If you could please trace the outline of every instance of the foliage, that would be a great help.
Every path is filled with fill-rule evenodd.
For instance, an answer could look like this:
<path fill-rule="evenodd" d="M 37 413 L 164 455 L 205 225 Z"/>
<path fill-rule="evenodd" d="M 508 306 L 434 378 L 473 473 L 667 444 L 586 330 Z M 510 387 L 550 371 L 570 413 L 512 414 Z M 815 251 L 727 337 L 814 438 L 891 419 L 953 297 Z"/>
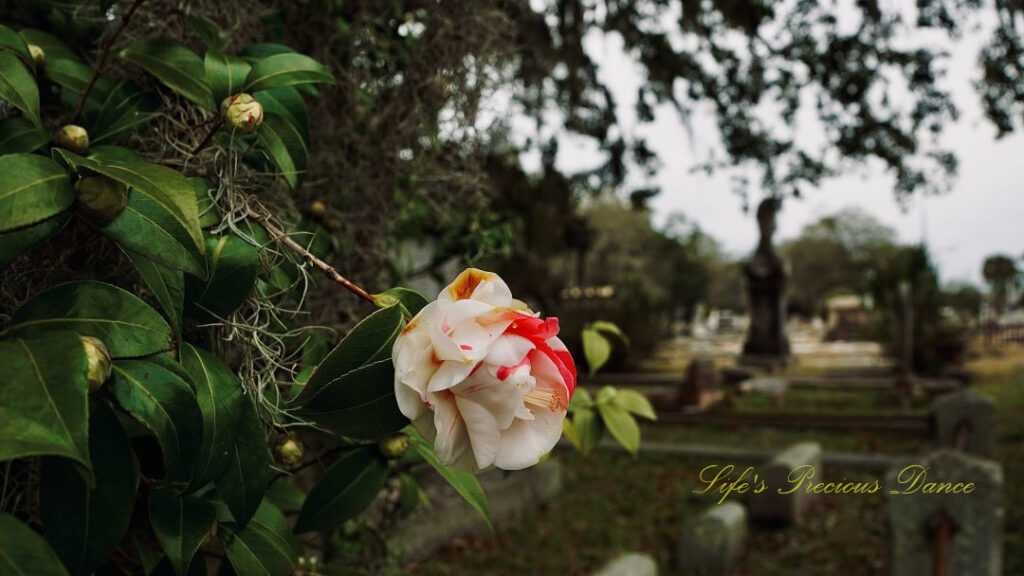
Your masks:
<path fill-rule="evenodd" d="M 991 302 L 993 310 L 997 316 L 1002 315 L 1006 308 L 1010 294 L 1020 283 L 1020 272 L 1014 259 L 1006 255 L 998 254 L 987 257 L 983 263 L 982 274 L 985 280 L 991 286 Z"/>

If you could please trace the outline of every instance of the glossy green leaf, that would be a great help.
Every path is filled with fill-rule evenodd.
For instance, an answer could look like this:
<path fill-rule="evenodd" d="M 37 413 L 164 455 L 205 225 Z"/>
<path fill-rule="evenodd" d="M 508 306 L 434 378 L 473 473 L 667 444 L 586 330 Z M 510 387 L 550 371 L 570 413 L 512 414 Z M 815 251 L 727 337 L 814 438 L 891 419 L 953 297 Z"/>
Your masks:
<path fill-rule="evenodd" d="M 42 125 L 39 113 L 40 102 L 38 88 L 34 77 L 24 62 L 16 55 L 7 51 L 0 51 L 0 97 L 7 101 L 13 106 L 24 113 L 37 127 Z"/>
<path fill-rule="evenodd" d="M 122 83 L 104 100 L 96 116 L 89 125 L 90 145 L 118 142 L 128 138 L 152 119 L 158 116 L 159 103 L 153 94 L 147 93 L 128 83 Z"/>
<path fill-rule="evenodd" d="M 402 287 L 394 287 L 376 295 L 378 299 L 378 306 L 384 306 L 391 305 L 395 300 L 401 305 L 406 316 L 410 318 L 414 317 L 424 307 L 429 303 L 426 297 L 416 291 Z"/>
<path fill-rule="evenodd" d="M 69 210 L 58 215 L 28 227 L 0 234 L 0 269 L 5 267 L 21 254 L 58 232 L 65 226 L 71 215 Z"/>
<path fill-rule="evenodd" d="M 599 320 L 591 323 L 589 327 L 600 332 L 616 336 L 618 338 L 625 344 L 629 344 L 628 336 L 615 324 L 608 321 Z"/>
<path fill-rule="evenodd" d="M 193 177 L 188 179 L 194 190 L 196 197 L 199 214 L 199 220 L 201 228 L 208 228 L 217 224 L 221 221 L 221 214 L 211 195 L 211 192 L 215 193 L 216 189 L 212 182 L 204 178 Z"/>
<path fill-rule="evenodd" d="M 624 409 L 614 405 L 610 402 L 604 403 L 598 402 L 597 407 L 604 425 L 614 438 L 630 453 L 635 454 L 639 448 L 641 436 L 640 428 L 631 414 Z"/>
<path fill-rule="evenodd" d="M 657 420 L 657 416 L 652 406 L 647 398 L 641 393 L 635 390 L 629 389 L 618 389 L 615 394 L 610 400 L 611 404 L 632 414 L 646 418 L 650 420 Z"/>
<path fill-rule="evenodd" d="M 305 142 L 309 141 L 309 123 L 307 106 L 302 96 L 295 87 L 280 87 L 258 92 L 252 95 L 262 105 L 266 114 L 272 114 L 288 120 L 297 130 Z"/>
<path fill-rule="evenodd" d="M 70 59 L 56 59 L 48 62 L 44 70 L 46 77 L 51 81 L 64 89 L 63 94 L 64 100 L 69 108 L 77 107 L 81 95 L 90 81 L 94 70 L 89 66 L 79 61 Z M 108 78 L 100 76 L 95 82 L 90 94 L 85 110 L 87 118 L 96 113 L 114 90 L 116 86 L 114 82 Z"/>
<path fill-rule="evenodd" d="M 205 259 L 196 248 L 187 232 L 166 206 L 148 196 L 132 190 L 125 209 L 119 216 L 112 221 L 100 227 L 101 232 L 113 240 L 125 251 L 138 254 L 160 265 L 179 272 L 185 271 L 195 275 L 205 275 L 206 269 Z"/>
<path fill-rule="evenodd" d="M 22 60 L 25 65 L 31 69 L 35 66 L 34 61 L 22 36 L 14 30 L 4 25 L 0 24 L 0 50 L 9 51 Z"/>
<path fill-rule="evenodd" d="M 604 429 L 602 421 L 593 409 L 580 409 L 563 421 L 563 431 L 575 448 L 585 455 L 590 453 L 598 444 Z"/>
<path fill-rule="evenodd" d="M 584 353 L 588 366 L 590 375 L 593 376 L 607 362 L 610 357 L 612 348 L 611 344 L 603 334 L 591 328 L 584 328 L 581 333 Z"/>
<path fill-rule="evenodd" d="M 0 340 L 0 364 L 4 377 L 0 394 L 0 461 L 39 455 L 63 456 L 89 467 L 87 428 L 87 401 L 86 358 L 84 348 L 77 334 L 67 332 L 55 332 L 41 336 Z"/>
<path fill-rule="evenodd" d="M 441 475 L 464 500 L 481 515 L 493 533 L 494 528 L 490 517 L 489 508 L 486 495 L 476 477 L 470 473 L 440 464 L 435 455 L 433 445 L 422 438 L 414 428 L 408 426 L 406 433 L 410 439 L 410 447 Z"/>
<path fill-rule="evenodd" d="M 308 148 L 306 140 L 296 126 L 283 117 L 272 113 L 266 113 L 261 127 L 257 133 L 258 138 L 265 148 L 271 159 L 277 167 L 279 172 L 291 188 L 296 189 L 302 181 L 308 163 Z"/>
<path fill-rule="evenodd" d="M 234 436 L 235 440 L 230 452 L 230 460 L 223 474 L 216 481 L 217 488 L 232 514 L 238 527 L 245 526 L 260 505 L 266 490 L 270 475 L 272 463 L 265 434 L 257 408 L 251 400 L 243 399 L 237 432 Z"/>
<path fill-rule="evenodd" d="M 357 324 L 327 356 L 314 371 L 305 387 L 296 399 L 295 403 L 301 406 L 316 395 L 327 385 L 359 367 L 381 360 L 390 358 L 392 345 L 404 325 L 401 308 L 397 306 L 393 306 L 375 311 Z"/>
<path fill-rule="evenodd" d="M 193 496 L 181 496 L 168 489 L 157 489 L 150 492 L 149 505 L 150 520 L 155 533 L 176 574 L 185 575 L 196 553 L 206 536 L 210 533 L 216 519 L 216 510 L 213 504 L 206 500 Z"/>
<path fill-rule="evenodd" d="M 395 371 L 391 359 L 387 358 L 355 369 L 323 385 L 315 395 L 304 397 L 303 407 L 297 414 L 321 427 L 343 436 L 358 439 L 377 439 L 400 431 L 410 423 L 398 408 L 394 387 Z"/>
<path fill-rule="evenodd" d="M 44 156 L 25 154 L 11 154 L 0 157 L 0 172 L 3 176 L 0 180 L 0 232 L 28 226 L 52 217 L 69 208 L 74 201 L 74 193 L 69 175 L 58 163 Z"/>
<path fill-rule="evenodd" d="M 206 240 L 206 267 L 209 275 L 205 282 L 191 277 L 187 279 L 186 302 L 192 310 L 208 313 L 221 318 L 225 318 L 242 305 L 254 286 L 259 269 L 260 261 L 258 249 L 234 234 L 226 234 L 219 236 L 208 236 Z"/>
<path fill-rule="evenodd" d="M 207 47 L 213 50 L 219 50 L 223 44 L 223 40 L 218 25 L 207 18 L 193 14 L 187 14 L 186 19 L 191 28 Z"/>
<path fill-rule="evenodd" d="M 326 470 L 321 480 L 308 494 L 294 528 L 295 533 L 299 533 L 334 528 L 363 511 L 376 497 L 383 485 L 387 475 L 387 465 L 375 448 L 367 447 L 355 450 L 347 454 Z"/>
<path fill-rule="evenodd" d="M 15 312 L 11 320 L 10 330 L 15 334 L 24 334 L 56 329 L 67 330 L 98 338 L 104 342 L 113 357 L 117 358 L 140 357 L 171 349 L 172 345 L 171 328 L 158 312 L 136 296 L 115 286 L 95 281 L 84 281 L 61 284 L 38 294 Z"/>
<path fill-rule="evenodd" d="M 275 506 L 285 512 L 297 512 L 302 508 L 306 495 L 287 478 L 283 478 L 270 485 L 266 492 L 266 498 Z"/>
<path fill-rule="evenodd" d="M 176 481 L 186 481 L 190 480 L 191 468 L 200 445 L 203 431 L 202 416 L 192 386 L 175 373 L 156 363 L 138 360 L 115 361 L 112 379 L 107 386 L 121 407 L 153 434 L 160 446 L 164 464 L 165 478 Z"/>
<path fill-rule="evenodd" d="M 245 81 L 252 66 L 244 59 L 223 54 L 218 52 L 210 51 L 205 56 L 204 64 L 206 79 L 215 102 L 219 103 L 229 96 L 242 92 Z"/>
<path fill-rule="evenodd" d="M 222 539 L 227 556 L 235 572 L 240 575 L 269 576 L 290 576 L 294 573 L 298 560 L 288 523 L 281 511 L 268 501 L 264 500 L 250 522 L 243 528 L 239 529 L 236 525 L 228 524 L 222 525 Z"/>
<path fill-rule="evenodd" d="M 245 90 L 250 93 L 272 88 L 311 83 L 326 83 L 333 84 L 334 80 L 327 68 L 312 58 L 298 53 L 281 53 L 262 58 L 255 61 L 245 83 Z"/>
<path fill-rule="evenodd" d="M 201 254 L 204 248 L 203 234 L 199 223 L 198 208 L 193 187 L 180 172 L 160 165 L 144 162 L 126 162 L 121 159 L 105 159 L 101 161 L 87 159 L 60 149 L 59 154 L 64 160 L 77 169 L 84 169 L 107 176 L 125 184 L 133 189 L 132 194 L 142 194 L 162 206 L 187 233 Z"/>
<path fill-rule="evenodd" d="M 182 271 L 162 265 L 132 251 L 125 252 L 148 289 L 150 294 L 162 308 L 175 334 L 180 334 L 184 295 L 184 276 Z"/>
<path fill-rule="evenodd" d="M 67 572 L 56 554 L 45 540 L 37 533 L 6 512 L 0 512 L 0 574 L 14 576 L 30 575 L 67 576 Z"/>
<path fill-rule="evenodd" d="M 217 108 L 205 80 L 205 73 L 202 59 L 186 47 L 176 42 L 160 39 L 137 40 L 119 53 L 123 59 L 142 68 L 157 78 L 160 82 L 191 101 L 210 110 Z"/>
<path fill-rule="evenodd" d="M 48 143 L 51 139 L 51 135 L 43 129 L 35 125 L 25 117 L 15 116 L 0 121 L 0 155 L 33 152 Z"/>
<path fill-rule="evenodd" d="M 221 476 L 231 461 L 244 405 L 243 384 L 227 364 L 213 354 L 185 343 L 180 352 L 181 364 L 191 377 L 203 419 L 203 440 L 196 460 L 192 486 L 200 487 Z"/>
<path fill-rule="evenodd" d="M 104 563 L 124 536 L 128 528 L 139 478 L 138 471 L 127 433 L 122 427 L 116 415 L 105 402 L 93 396 L 89 403 L 89 450 L 95 476 L 95 485 L 91 489 L 69 461 L 57 458 L 44 458 L 41 472 L 40 511 L 46 536 L 71 575 L 88 575 Z"/>
<path fill-rule="evenodd" d="M 33 44 L 39 46 L 44 52 L 48 62 L 52 62 L 63 59 L 72 60 L 78 60 L 79 58 L 67 45 L 56 37 L 48 33 L 34 29 L 23 29 L 18 32 L 24 40 L 26 44 Z"/>
<path fill-rule="evenodd" d="M 90 146 L 89 153 L 87 159 L 102 163 L 140 163 L 146 161 L 139 153 L 132 149 L 123 146 L 109 145 L 100 145 Z"/>

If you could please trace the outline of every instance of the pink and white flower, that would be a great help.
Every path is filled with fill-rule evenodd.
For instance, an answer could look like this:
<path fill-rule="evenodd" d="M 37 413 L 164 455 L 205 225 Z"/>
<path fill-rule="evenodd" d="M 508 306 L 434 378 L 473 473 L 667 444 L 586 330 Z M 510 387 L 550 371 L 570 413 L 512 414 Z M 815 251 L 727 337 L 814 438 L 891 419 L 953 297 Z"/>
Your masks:
<path fill-rule="evenodd" d="M 424 437 L 433 442 L 439 461 L 472 472 L 493 467 L 509 470 L 522 469 L 533 465 L 555 446 L 561 434 L 563 420 L 577 380 L 573 359 L 558 336 L 557 318 L 543 319 L 528 310 L 522 302 L 514 300 L 506 283 L 496 274 L 471 268 L 466 270 L 412 319 L 394 343 L 395 387 L 399 407 Z"/>

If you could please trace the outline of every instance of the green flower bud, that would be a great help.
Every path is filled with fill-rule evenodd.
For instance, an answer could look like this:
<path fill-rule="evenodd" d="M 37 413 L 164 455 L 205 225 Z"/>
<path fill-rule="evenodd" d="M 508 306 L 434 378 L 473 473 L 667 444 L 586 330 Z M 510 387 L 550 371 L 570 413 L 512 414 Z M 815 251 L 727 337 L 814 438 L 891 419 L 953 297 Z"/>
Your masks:
<path fill-rule="evenodd" d="M 84 155 L 88 152 L 89 144 L 89 139 L 87 131 L 80 126 L 68 124 L 62 127 L 57 133 L 54 138 L 54 144 L 58 147 L 65 149 L 80 155 Z"/>
<path fill-rule="evenodd" d="M 278 445 L 275 449 L 275 458 L 278 463 L 285 468 L 289 468 L 294 466 L 302 460 L 304 453 L 302 443 L 296 439 L 292 438 L 288 438 L 283 442 Z"/>
<path fill-rule="evenodd" d="M 112 368 L 111 357 L 109 352 L 103 342 L 96 338 L 88 336 L 80 336 L 85 352 L 87 360 L 87 368 L 86 372 L 89 392 L 92 393 L 100 389 L 105 382 L 110 376 Z"/>
<path fill-rule="evenodd" d="M 122 213 L 126 206 L 128 197 L 128 189 L 124 184 L 105 176 L 88 176 L 80 179 L 75 183 L 75 192 L 79 209 L 89 217 L 100 223 L 109 222 Z"/>
<path fill-rule="evenodd" d="M 260 126 L 263 119 L 263 109 L 261 104 L 249 94 L 240 93 L 228 97 L 223 100 L 221 106 L 221 113 L 226 126 L 231 130 L 243 134 L 253 134 Z"/>
<path fill-rule="evenodd" d="M 399 434 L 384 438 L 378 441 L 378 449 L 385 458 L 392 460 L 396 460 L 401 458 L 407 453 L 410 446 L 410 442 L 408 436 L 404 434 Z"/>
<path fill-rule="evenodd" d="M 40 47 L 36 45 L 32 44 L 28 44 L 27 46 L 30 54 L 35 63 L 37 67 L 41 67 L 45 65 L 46 58 L 45 51 Z"/>

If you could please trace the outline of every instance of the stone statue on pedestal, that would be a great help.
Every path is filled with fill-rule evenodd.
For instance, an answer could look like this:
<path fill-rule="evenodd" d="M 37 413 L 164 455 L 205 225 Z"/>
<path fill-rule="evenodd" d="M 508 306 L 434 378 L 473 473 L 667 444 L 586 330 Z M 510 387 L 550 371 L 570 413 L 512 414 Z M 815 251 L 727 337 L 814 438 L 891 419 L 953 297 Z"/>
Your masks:
<path fill-rule="evenodd" d="M 769 198 L 762 201 L 758 207 L 756 216 L 760 230 L 760 241 L 752 257 L 744 265 L 743 270 L 747 282 L 750 311 L 750 320 L 747 339 L 740 360 L 741 364 L 773 366 L 786 363 L 790 352 L 789 342 L 785 332 L 786 320 L 786 283 L 788 274 L 787 267 L 772 245 L 772 238 L 776 226 L 775 219 L 780 203 L 776 198 Z"/>

